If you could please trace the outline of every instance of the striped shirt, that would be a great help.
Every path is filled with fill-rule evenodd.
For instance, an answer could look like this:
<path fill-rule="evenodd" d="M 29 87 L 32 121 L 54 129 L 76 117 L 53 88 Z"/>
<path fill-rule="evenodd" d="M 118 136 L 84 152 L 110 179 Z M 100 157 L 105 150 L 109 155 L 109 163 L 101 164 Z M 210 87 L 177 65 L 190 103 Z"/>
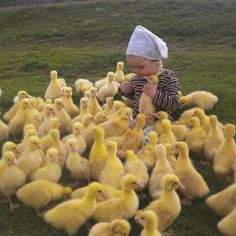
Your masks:
<path fill-rule="evenodd" d="M 178 101 L 178 93 L 180 90 L 180 85 L 175 75 L 172 71 L 168 69 L 164 69 L 159 75 L 158 77 L 159 79 L 156 93 L 153 102 L 156 108 L 156 111 L 164 111 L 168 113 L 170 117 L 171 119 L 172 117 L 172 112 L 176 110 L 177 109 L 179 104 Z M 147 80 L 141 77 L 137 76 L 136 76 L 131 79 L 131 85 L 133 89 L 133 92 L 129 94 L 126 94 L 120 90 L 121 95 L 133 100 L 133 105 L 132 107 L 133 115 L 134 120 L 139 112 L 139 102 L 143 91 L 143 87 L 147 82 Z"/>

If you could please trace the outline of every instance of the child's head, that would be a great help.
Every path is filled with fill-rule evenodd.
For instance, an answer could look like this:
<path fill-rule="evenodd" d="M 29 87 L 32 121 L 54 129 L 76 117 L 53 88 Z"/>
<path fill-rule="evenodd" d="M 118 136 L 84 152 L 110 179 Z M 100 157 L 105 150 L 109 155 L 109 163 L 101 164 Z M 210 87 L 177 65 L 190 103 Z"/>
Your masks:
<path fill-rule="evenodd" d="M 126 51 L 127 59 L 128 64 L 131 66 L 133 72 L 141 76 L 149 76 L 158 73 L 162 67 L 162 58 L 168 58 L 168 49 L 165 42 L 157 36 L 150 31 L 143 27 L 138 24 L 132 34 Z"/>

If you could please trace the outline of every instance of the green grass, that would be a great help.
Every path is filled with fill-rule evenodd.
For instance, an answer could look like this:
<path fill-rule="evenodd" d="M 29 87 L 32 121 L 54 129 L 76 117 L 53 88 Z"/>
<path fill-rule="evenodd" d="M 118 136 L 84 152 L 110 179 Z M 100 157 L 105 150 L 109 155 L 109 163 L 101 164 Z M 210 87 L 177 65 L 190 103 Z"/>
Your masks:
<path fill-rule="evenodd" d="M 185 0 L 145 1 L 137 0 L 135 1 L 103 1 L 81 2 L 69 4 L 37 5 L 39 6 L 0 9 L 0 85 L 4 91 L 1 103 L 1 110 L 3 114 L 12 104 L 12 100 L 18 90 L 25 90 L 33 96 L 43 96 L 48 84 L 50 70 L 57 70 L 60 77 L 64 77 L 69 85 L 73 86 L 75 80 L 79 78 L 88 78 L 92 81 L 105 76 L 108 71 L 115 71 L 116 61 L 125 60 L 125 49 L 132 31 L 137 23 L 145 26 L 156 33 L 168 43 L 169 51 L 169 57 L 164 66 L 171 69 L 177 74 L 183 93 L 187 93 L 197 90 L 207 90 L 219 96 L 219 101 L 213 110 L 208 114 L 216 114 L 223 123 L 235 123 L 236 118 L 235 81 L 236 67 L 236 2 L 232 0 L 225 1 L 221 0 L 212 1 L 208 0 L 199 0 L 193 1 Z M 44 223 L 42 219 L 37 218 L 33 210 L 23 206 L 13 211 L 8 210 L 8 205 L 0 205 L 0 235 L 8 236 L 17 235 L 65 235 L 64 231 L 59 231 Z M 192 207 L 183 207 L 181 214 L 171 228 L 177 236 L 212 235 L 222 235 L 215 226 L 220 219 L 204 204 L 204 198 L 195 202 Z M 211 166 L 203 166 L 195 158 L 194 163 L 209 185 L 212 194 L 219 191 L 228 185 L 224 180 L 217 179 Z M 132 229 L 131 236 L 139 235 L 141 228 L 131 219 Z M 87 236 L 87 230 L 84 225 L 77 235 Z M 63 172 L 63 183 L 68 182 L 67 173 Z M 141 207 L 145 206 L 149 199 L 141 201 Z M 125 63 L 125 72 L 130 72 L 129 67 Z"/>

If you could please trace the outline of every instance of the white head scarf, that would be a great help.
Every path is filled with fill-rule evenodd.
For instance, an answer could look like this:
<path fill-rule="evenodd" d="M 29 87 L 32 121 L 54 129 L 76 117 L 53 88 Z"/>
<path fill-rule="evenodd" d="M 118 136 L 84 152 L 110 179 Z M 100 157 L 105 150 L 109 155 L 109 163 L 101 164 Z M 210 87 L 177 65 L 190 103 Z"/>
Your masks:
<path fill-rule="evenodd" d="M 151 60 L 155 60 L 164 58 L 168 58 L 168 48 L 163 40 L 141 25 L 137 25 L 133 32 L 129 41 L 128 46 L 126 52 L 127 55 L 131 55 L 140 56 Z"/>

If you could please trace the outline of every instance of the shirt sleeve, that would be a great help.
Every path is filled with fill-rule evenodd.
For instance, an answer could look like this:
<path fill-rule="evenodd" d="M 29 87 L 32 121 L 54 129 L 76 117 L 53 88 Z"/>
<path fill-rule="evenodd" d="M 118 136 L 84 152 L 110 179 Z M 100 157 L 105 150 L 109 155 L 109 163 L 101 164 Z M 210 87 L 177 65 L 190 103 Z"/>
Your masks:
<path fill-rule="evenodd" d="M 154 105 L 160 109 L 161 109 L 167 112 L 171 112 L 176 110 L 178 108 L 179 104 L 178 100 L 179 100 L 178 92 L 180 91 L 180 85 L 176 77 L 172 71 L 170 71 L 165 77 L 164 79 L 166 82 L 163 87 L 159 89 L 157 86 L 157 91 L 153 101 Z"/>
<path fill-rule="evenodd" d="M 134 91 L 130 93 L 128 93 L 128 94 L 123 92 L 123 90 L 122 92 L 119 86 L 118 92 L 120 95 L 132 100 L 133 100 L 135 94 Z"/>

